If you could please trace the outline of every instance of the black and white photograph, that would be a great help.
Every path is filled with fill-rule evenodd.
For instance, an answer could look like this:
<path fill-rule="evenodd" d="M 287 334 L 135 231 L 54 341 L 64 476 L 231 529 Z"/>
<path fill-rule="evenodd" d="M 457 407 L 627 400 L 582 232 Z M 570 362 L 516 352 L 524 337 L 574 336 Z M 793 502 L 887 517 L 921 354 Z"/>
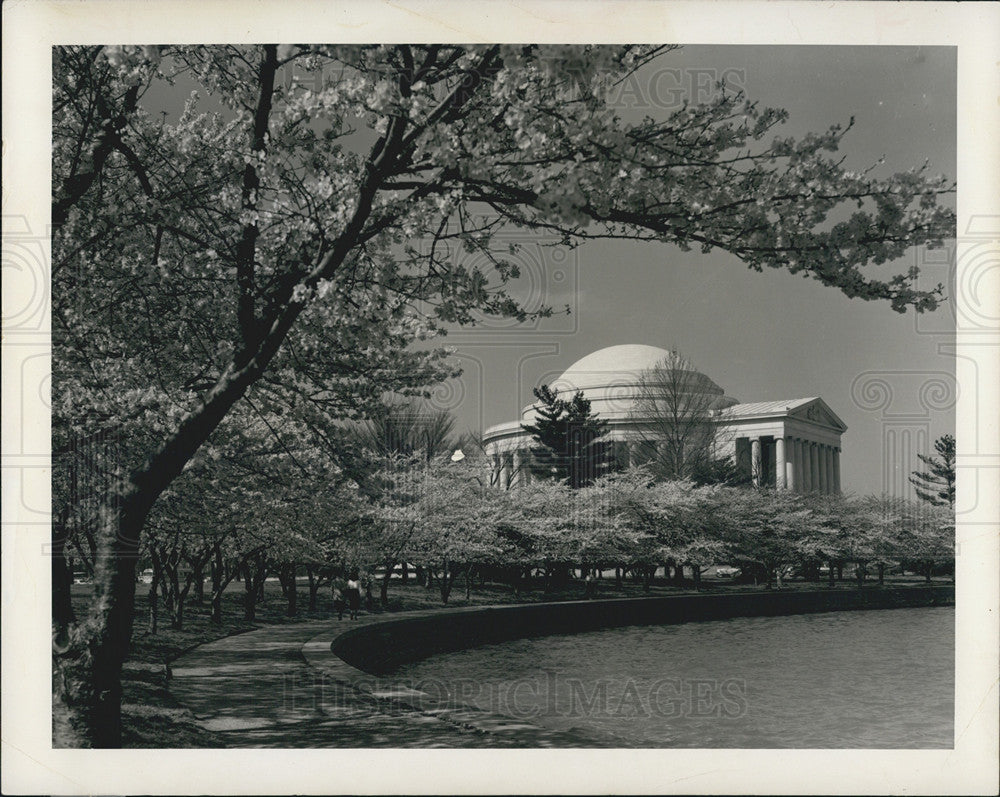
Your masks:
<path fill-rule="evenodd" d="M 978 118 L 974 100 L 997 88 L 998 5 L 832 3 L 822 12 L 796 4 L 706 4 L 717 32 L 686 3 L 451 6 L 332 4 L 311 23 L 309 3 L 272 28 L 276 7 L 239 22 L 169 2 L 152 11 L 133 3 L 94 3 L 82 27 L 67 24 L 81 4 L 40 3 L 7 38 L 28 56 L 4 74 L 4 105 L 43 125 L 30 145 L 12 113 L 4 112 L 4 627 L 4 758 L 22 767 L 3 784 L 8 793 L 400 793 L 404 792 L 993 793 L 997 774 L 997 375 L 1000 236 L 994 151 L 996 102 Z M 721 7 L 763 16 L 746 32 Z M 232 771 L 223 779 L 200 754 L 209 750 Z M 121 10 L 120 26 L 94 12 Z"/>

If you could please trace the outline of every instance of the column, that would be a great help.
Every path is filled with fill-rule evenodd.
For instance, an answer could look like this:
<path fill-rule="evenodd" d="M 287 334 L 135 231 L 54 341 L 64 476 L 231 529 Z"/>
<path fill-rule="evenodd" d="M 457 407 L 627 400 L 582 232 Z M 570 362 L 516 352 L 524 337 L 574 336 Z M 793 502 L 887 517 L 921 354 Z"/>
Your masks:
<path fill-rule="evenodd" d="M 512 456 L 513 483 L 519 485 L 524 483 L 524 462 L 521 451 L 515 450 Z"/>
<path fill-rule="evenodd" d="M 826 454 L 827 446 L 824 444 L 820 444 L 818 453 L 819 455 L 819 472 L 820 470 L 819 492 L 823 494 L 828 493 L 828 480 L 829 474 L 827 464 Z"/>
<path fill-rule="evenodd" d="M 811 469 L 810 448 L 809 441 L 802 439 L 800 443 L 802 454 L 801 473 L 802 471 L 802 492 L 810 492 L 812 488 Z"/>
<path fill-rule="evenodd" d="M 834 448 L 832 453 L 833 463 L 833 481 L 834 493 L 839 495 L 841 491 L 840 474 L 840 448 Z"/>
<path fill-rule="evenodd" d="M 798 481 L 795 475 L 795 440 L 789 436 L 786 441 L 786 449 L 788 456 L 785 469 L 786 488 L 791 491 L 798 490 Z"/>
<path fill-rule="evenodd" d="M 761 441 L 759 437 L 754 437 L 751 441 L 751 466 L 752 482 L 755 487 L 761 486 Z"/>
<path fill-rule="evenodd" d="M 810 488 L 812 492 L 821 490 L 819 478 L 819 457 L 818 453 L 819 445 L 814 442 L 809 442 L 810 460 Z"/>
<path fill-rule="evenodd" d="M 787 466 L 785 440 L 784 437 L 775 437 L 775 488 L 779 490 L 787 489 L 788 485 L 787 474 Z"/>
<path fill-rule="evenodd" d="M 829 472 L 827 454 L 828 446 L 825 444 L 820 444 L 819 449 L 820 479 L 820 491 L 824 494 L 829 494 Z"/>
<path fill-rule="evenodd" d="M 827 484 L 827 490 L 828 494 L 833 494 L 836 492 L 834 487 L 833 446 L 826 446 L 826 462 Z"/>
<path fill-rule="evenodd" d="M 804 492 L 803 453 L 803 441 L 799 438 L 792 439 L 793 449 L 794 485 L 795 492 Z"/>

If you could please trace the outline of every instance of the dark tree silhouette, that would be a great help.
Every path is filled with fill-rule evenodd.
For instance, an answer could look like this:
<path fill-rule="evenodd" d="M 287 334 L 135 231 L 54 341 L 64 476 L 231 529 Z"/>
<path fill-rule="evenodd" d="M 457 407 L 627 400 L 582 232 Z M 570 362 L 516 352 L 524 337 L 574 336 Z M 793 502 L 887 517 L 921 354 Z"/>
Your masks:
<path fill-rule="evenodd" d="M 944 435 L 933 444 L 940 457 L 934 457 L 918 454 L 919 459 L 928 467 L 928 471 L 913 471 L 909 479 L 919 498 L 935 506 L 947 506 L 953 509 L 955 498 L 955 438 L 951 435 Z"/>
<path fill-rule="evenodd" d="M 691 480 L 698 486 L 703 486 L 715 484 L 737 487 L 748 486 L 752 485 L 752 477 L 749 473 L 742 471 L 730 456 L 724 456 L 706 460 L 692 467 L 688 475 Z"/>
<path fill-rule="evenodd" d="M 604 439 L 608 429 L 607 421 L 598 419 L 591 411 L 591 403 L 579 390 L 570 401 L 561 398 L 547 384 L 533 390 L 540 403 L 538 410 L 539 419 L 533 424 L 521 424 L 524 430 L 530 432 L 539 444 L 531 449 L 530 471 L 538 478 L 554 478 L 576 489 L 590 485 L 613 466 L 614 462 L 610 444 Z"/>

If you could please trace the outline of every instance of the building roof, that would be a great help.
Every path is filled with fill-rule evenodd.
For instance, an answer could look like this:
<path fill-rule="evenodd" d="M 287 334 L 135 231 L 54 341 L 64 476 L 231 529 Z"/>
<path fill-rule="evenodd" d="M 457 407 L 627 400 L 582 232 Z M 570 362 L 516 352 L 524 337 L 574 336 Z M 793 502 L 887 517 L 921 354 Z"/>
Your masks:
<path fill-rule="evenodd" d="M 559 379 L 559 383 L 564 383 L 577 389 L 614 384 L 634 384 L 644 372 L 671 356 L 671 351 L 657 347 L 639 344 L 628 344 L 607 347 L 591 353 L 577 361 L 566 370 Z"/>
<path fill-rule="evenodd" d="M 742 403 L 731 406 L 722 411 L 721 416 L 732 420 L 769 417 L 780 415 L 787 415 L 804 421 L 834 428 L 842 432 L 847 430 L 846 425 L 820 397 L 809 397 L 796 399 Z"/>
<path fill-rule="evenodd" d="M 725 410 L 726 414 L 746 416 L 751 415 L 771 415 L 787 412 L 815 401 L 819 397 L 811 397 L 798 399 L 740 403 L 733 405 Z"/>

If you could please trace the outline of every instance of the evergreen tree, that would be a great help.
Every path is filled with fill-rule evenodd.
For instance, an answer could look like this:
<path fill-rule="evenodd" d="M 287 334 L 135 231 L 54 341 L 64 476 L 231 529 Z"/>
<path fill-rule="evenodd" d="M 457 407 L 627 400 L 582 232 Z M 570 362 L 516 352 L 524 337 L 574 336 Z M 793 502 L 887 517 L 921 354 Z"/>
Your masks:
<path fill-rule="evenodd" d="M 935 506 L 947 506 L 953 510 L 955 498 L 955 438 L 951 435 L 944 435 L 933 444 L 940 457 L 934 457 L 918 454 L 919 459 L 928 467 L 929 471 L 913 471 L 909 479 L 919 498 Z"/>
<path fill-rule="evenodd" d="M 704 486 L 716 484 L 735 487 L 742 486 L 748 486 L 752 484 L 752 478 L 750 474 L 741 470 L 729 455 L 704 461 L 692 467 L 688 476 L 697 486 Z"/>
<path fill-rule="evenodd" d="M 591 413 L 591 403 L 579 390 L 570 401 L 562 399 L 547 384 L 533 390 L 540 404 L 538 410 L 539 420 L 534 424 L 523 424 L 521 428 L 531 433 L 539 445 L 532 448 L 530 468 L 533 475 L 540 478 L 553 478 L 575 489 L 588 486 L 611 469 L 613 462 L 611 447 L 604 438 L 608 430 L 608 422 Z"/>

